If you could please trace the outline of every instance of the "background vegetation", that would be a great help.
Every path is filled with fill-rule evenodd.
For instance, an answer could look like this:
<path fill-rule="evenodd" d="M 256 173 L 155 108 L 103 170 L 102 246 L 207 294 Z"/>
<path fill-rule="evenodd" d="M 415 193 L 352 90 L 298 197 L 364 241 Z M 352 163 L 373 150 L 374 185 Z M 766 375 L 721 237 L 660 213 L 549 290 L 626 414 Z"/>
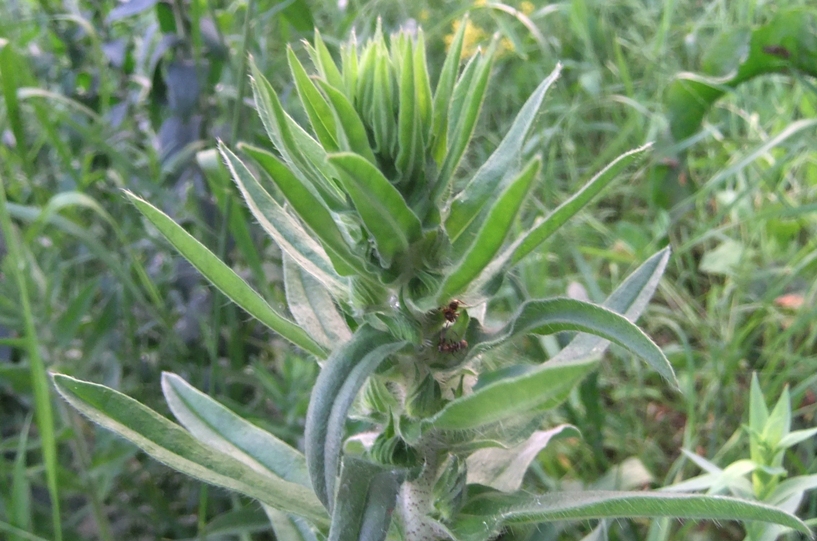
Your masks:
<path fill-rule="evenodd" d="M 53 395 L 45 371 L 53 370 L 112 386 L 165 413 L 158 383 L 161 370 L 173 371 L 296 447 L 317 366 L 228 303 L 150 228 L 120 193 L 124 187 L 155 203 L 243 274 L 260 291 L 284 304 L 280 254 L 249 217 L 214 153 L 216 139 L 267 144 L 248 95 L 246 53 L 250 53 L 285 100 L 293 88 L 284 52 L 317 29 L 332 50 L 353 31 L 364 38 L 372 34 L 379 16 L 385 30 L 422 25 L 430 51 L 432 78 L 439 71 L 446 43 L 465 11 L 471 14 L 465 42 L 473 50 L 499 31 L 502 45 L 468 163 L 482 164 L 530 92 L 561 60 L 563 80 L 552 89 L 533 144 L 545 156 L 543 189 L 530 204 L 531 210 L 554 209 L 614 156 L 648 141 L 657 141 L 651 163 L 617 184 L 515 273 L 503 295 L 508 300 L 570 294 L 600 301 L 636 265 L 667 243 L 674 249 L 667 273 L 641 324 L 671 358 L 684 392 L 675 394 L 621 350 L 560 409 L 561 420 L 575 424 L 584 434 L 583 444 L 550 448 L 538 457 L 531 481 L 544 488 L 582 486 L 664 486 L 701 473 L 682 448 L 722 466 L 749 455 L 749 389 L 753 371 L 770 406 L 789 384 L 794 428 L 814 427 L 817 410 L 816 298 L 817 246 L 817 94 L 812 77 L 796 69 L 755 77 L 728 90 L 686 140 L 674 141 L 671 85 L 683 71 L 728 75 L 710 68 L 718 58 L 727 68 L 741 43 L 729 37 L 772 22 L 788 10 L 803 7 L 799 21 L 815 15 L 808 2 L 585 0 L 559 2 L 369 2 L 172 0 L 90 1 L 7 0 L 0 5 L 0 175 L 5 193 L 0 290 L 0 538 L 41 539 L 273 538 L 264 514 L 253 502 L 199 485 L 138 454 L 132 446 L 86 422 Z M 812 437 L 787 450 L 783 463 L 790 475 L 817 475 L 817 440 Z M 741 539 L 740 526 L 689 523 L 673 534 L 678 539 Z M 517 354 L 541 359 L 555 350 L 560 336 L 519 344 Z M 609 533 L 616 539 L 640 539 L 647 535 L 647 523 L 621 521 Z M 809 493 L 799 508 L 801 518 L 817 518 L 817 495 Z M 817 56 L 814 35 L 793 42 Z M 562 532 L 563 538 L 580 538 L 586 527 Z"/>

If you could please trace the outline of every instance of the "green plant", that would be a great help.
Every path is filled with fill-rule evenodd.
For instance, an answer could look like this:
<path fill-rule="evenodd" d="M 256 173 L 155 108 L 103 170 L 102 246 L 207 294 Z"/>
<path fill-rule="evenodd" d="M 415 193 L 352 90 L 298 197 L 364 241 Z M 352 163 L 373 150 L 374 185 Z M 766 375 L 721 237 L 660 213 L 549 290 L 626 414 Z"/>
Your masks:
<path fill-rule="evenodd" d="M 749 438 L 750 458 L 739 459 L 722 468 L 694 453 L 684 450 L 684 455 L 707 473 L 664 488 L 669 491 L 706 491 L 710 494 L 728 493 L 739 497 L 763 502 L 789 512 L 796 512 L 806 493 L 817 488 L 817 475 L 805 475 L 789 477 L 783 463 L 784 456 L 787 450 L 817 434 L 817 428 L 791 431 L 792 418 L 791 401 L 788 388 L 784 389 L 772 411 L 768 411 L 756 374 L 752 375 L 749 409 L 749 424 L 743 427 Z M 773 524 L 750 524 L 746 526 L 747 540 L 756 541 L 773 541 L 789 529 Z"/>
<path fill-rule="evenodd" d="M 699 130 L 704 117 L 716 101 L 738 86 L 758 76 L 779 73 L 788 73 L 795 77 L 817 76 L 817 49 L 814 38 L 817 27 L 817 13 L 812 9 L 800 7 L 779 11 L 767 24 L 754 28 L 744 25 L 729 28 L 718 35 L 702 59 L 702 74 L 683 72 L 667 87 L 665 100 L 667 109 L 668 141 L 657 152 L 663 155 L 661 161 L 655 165 L 651 173 L 655 202 L 665 206 L 675 203 L 697 187 L 684 187 L 679 181 L 686 157 L 685 148 L 691 144 L 690 140 Z M 811 128 L 813 124 L 803 120 L 797 127 L 791 126 L 792 135 L 802 129 Z"/>
<path fill-rule="evenodd" d="M 533 494 L 521 490 L 525 468 L 518 467 L 518 452 L 482 452 L 518 447 L 534 455 L 570 427 L 539 431 L 540 425 L 594 367 L 611 341 L 637 355 L 673 385 L 674 373 L 662 351 L 634 324 L 654 292 L 670 254 L 664 249 L 644 262 L 600 305 L 564 298 L 525 301 L 508 315 L 492 303 L 507 271 L 528 255 L 647 150 L 646 146 L 622 155 L 545 218 L 532 217 L 524 208 L 543 161 L 523 151 L 546 92 L 559 76 L 559 66 L 533 92 L 496 150 L 476 172 L 461 179 L 460 165 L 474 131 L 489 80 L 495 43 L 459 68 L 463 32 L 455 38 L 432 93 L 422 37 L 399 33 L 387 43 L 380 31 L 362 47 L 353 40 L 342 45 L 340 70 L 317 32 L 314 46 L 306 47 L 318 74 L 309 75 L 291 49 L 288 56 L 296 90 L 313 133 L 308 133 L 286 113 L 277 94 L 256 67 L 252 67 L 255 102 L 267 132 L 281 156 L 245 144 L 241 148 L 268 177 L 257 177 L 232 151 L 221 144 L 220 153 L 251 210 L 284 253 L 284 279 L 291 320 L 278 311 L 223 262 L 149 202 L 130 194 L 131 200 L 155 227 L 217 287 L 253 316 L 324 363 L 312 393 L 305 432 L 305 455 L 247 422 L 171 373 L 163 375 L 162 386 L 168 405 L 186 430 L 115 390 L 62 375 L 53 375 L 62 397 L 94 421 L 126 437 L 162 462 L 200 479 L 262 501 L 279 538 L 328 539 L 491 539 L 511 525 L 557 520 L 657 516 L 771 521 L 807 532 L 807 527 L 791 514 L 756 502 L 692 494 L 604 491 Z M 519 338 L 563 331 L 578 332 L 569 345 L 544 363 L 509 361 L 507 344 Z M 352 414 L 373 429 L 344 440 L 346 420 Z"/>

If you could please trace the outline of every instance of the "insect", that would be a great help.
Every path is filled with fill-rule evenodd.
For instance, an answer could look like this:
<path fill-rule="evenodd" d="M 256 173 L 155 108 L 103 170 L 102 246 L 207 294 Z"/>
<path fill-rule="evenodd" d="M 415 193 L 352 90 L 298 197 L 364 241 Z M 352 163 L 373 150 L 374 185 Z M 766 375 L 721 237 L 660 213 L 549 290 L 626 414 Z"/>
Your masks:
<path fill-rule="evenodd" d="M 468 347 L 468 342 L 463 339 L 458 341 L 450 339 L 445 339 L 444 336 L 441 336 L 438 345 L 438 349 L 440 352 L 451 353 L 455 353 Z"/>
<path fill-rule="evenodd" d="M 457 320 L 459 316 L 459 307 L 464 306 L 464 302 L 454 299 L 445 306 L 440 309 L 446 321 L 446 326 L 450 326 L 454 324 Z"/>
<path fill-rule="evenodd" d="M 787 48 L 780 45 L 769 45 L 763 47 L 763 52 L 767 54 L 779 57 L 785 59 L 790 59 L 791 53 Z"/>

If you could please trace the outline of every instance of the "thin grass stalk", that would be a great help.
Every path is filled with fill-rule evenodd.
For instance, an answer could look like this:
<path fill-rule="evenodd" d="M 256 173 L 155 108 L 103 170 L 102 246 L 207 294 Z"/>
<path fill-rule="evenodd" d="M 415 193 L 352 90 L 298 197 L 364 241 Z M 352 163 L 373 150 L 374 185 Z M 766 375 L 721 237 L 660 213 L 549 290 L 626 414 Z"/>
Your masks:
<path fill-rule="evenodd" d="M 35 403 L 35 416 L 41 441 L 47 484 L 52 506 L 52 518 L 55 541 L 62 541 L 62 533 L 57 472 L 57 450 L 52 406 L 47 374 L 44 363 L 39 351 L 39 344 L 26 283 L 26 263 L 7 209 L 7 202 L 4 178 L 0 178 L 0 225 L 5 239 L 13 273 L 20 295 L 20 305 L 24 322 L 25 339 L 25 347 L 28 357 Z"/>

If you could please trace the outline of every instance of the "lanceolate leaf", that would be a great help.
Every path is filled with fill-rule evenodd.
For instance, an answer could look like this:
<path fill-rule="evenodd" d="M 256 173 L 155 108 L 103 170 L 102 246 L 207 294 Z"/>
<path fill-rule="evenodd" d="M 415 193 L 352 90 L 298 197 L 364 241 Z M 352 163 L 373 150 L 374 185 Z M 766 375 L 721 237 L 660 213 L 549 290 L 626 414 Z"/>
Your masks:
<path fill-rule="evenodd" d="M 349 40 L 341 44 L 340 51 L 342 70 L 342 74 L 345 93 L 351 104 L 355 102 L 357 93 L 358 83 L 358 53 L 356 36 L 353 29 Z"/>
<path fill-rule="evenodd" d="M 318 541 L 318 538 L 311 527 L 301 518 L 288 515 L 267 505 L 262 505 L 264 510 L 272 526 L 275 536 L 276 541 Z"/>
<path fill-rule="evenodd" d="M 177 420 L 197 439 L 206 445 L 242 462 L 261 473 L 274 475 L 286 481 L 310 488 L 305 458 L 302 454 L 274 436 L 240 417 L 210 397 L 194 388 L 179 376 L 165 371 L 162 375 L 162 388 L 165 399 Z"/>
<path fill-rule="evenodd" d="M 433 156 L 439 168 L 444 158 L 447 147 L 447 136 L 449 116 L 449 106 L 461 59 L 464 31 L 467 25 L 467 18 L 464 18 L 453 40 L 443 66 L 435 91 L 433 101 L 433 111 L 431 135 L 433 139 L 431 143 Z"/>
<path fill-rule="evenodd" d="M 334 351 L 321 371 L 313 389 L 306 420 L 305 435 L 305 451 L 313 488 L 326 507 L 331 511 L 344 426 L 349 406 L 365 380 L 386 358 L 405 345 L 388 334 L 365 325 L 357 330 L 350 341 Z"/>
<path fill-rule="evenodd" d="M 655 290 L 666 267 L 670 254 L 670 248 L 665 248 L 652 256 L 627 278 L 608 298 L 601 306 L 623 315 L 630 321 L 634 323 L 646 307 Z M 606 340 L 595 335 L 580 333 L 567 346 L 545 364 L 571 363 L 579 359 L 599 358 L 610 343 Z"/>
<path fill-rule="evenodd" d="M 395 162 L 400 175 L 400 181 L 404 184 L 415 182 L 415 175 L 420 171 L 424 164 L 425 147 L 421 119 L 420 104 L 416 101 L 417 97 L 414 64 L 414 55 L 420 52 L 415 50 L 409 38 L 405 37 L 401 42 L 402 46 L 399 80 L 398 147 L 397 157 Z"/>
<path fill-rule="evenodd" d="M 526 415 L 533 411 L 553 408 L 565 400 L 575 385 L 596 366 L 596 361 L 592 359 L 572 363 L 553 366 L 543 365 L 536 370 L 518 377 L 507 378 L 481 388 L 471 394 L 453 401 L 432 418 L 423 421 L 424 430 L 434 429 L 445 430 L 465 430 L 474 429 L 520 415 Z"/>
<path fill-rule="evenodd" d="M 478 450 L 470 455 L 467 459 L 467 484 L 478 484 L 491 487 L 504 492 L 513 492 L 518 490 L 522 487 L 523 478 L 531 463 L 542 450 L 553 440 L 571 436 L 576 437 L 582 434 L 572 425 L 565 424 L 546 431 L 538 430 L 531 435 L 526 441 L 512 448 L 491 447 Z"/>
<path fill-rule="evenodd" d="M 297 323 L 317 342 L 329 350 L 349 340 L 352 334 L 344 318 L 339 312 L 327 290 L 314 278 L 300 267 L 292 258 L 285 254 L 283 260 L 284 280 L 288 307 Z"/>
<path fill-rule="evenodd" d="M 381 258 L 387 267 L 395 255 L 405 251 L 409 245 L 419 239 L 422 233 L 420 221 L 408 206 L 400 193 L 383 175 L 375 166 L 358 155 L 350 153 L 331 154 L 329 159 L 339 172 L 344 186 L 367 228 L 374 238 Z"/>
<path fill-rule="evenodd" d="M 444 281 L 437 299 L 438 304 L 444 304 L 466 289 L 471 282 L 491 261 L 500 249 L 508 234 L 522 205 L 535 181 L 542 161 L 537 157 L 530 161 L 521 173 L 497 200 L 493 205 L 477 235 L 473 240 L 461 260 Z M 458 246 L 455 244 L 454 249 L 456 253 Z"/>
<path fill-rule="evenodd" d="M 333 173 L 325 162 L 326 150 L 295 122 L 284 110 L 276 93 L 268 81 L 260 72 L 254 62 L 251 61 L 252 83 L 256 106 L 264 127 L 273 143 L 284 158 L 285 162 L 309 181 L 310 189 L 331 208 L 342 211 L 346 208 L 344 195 L 332 182 Z"/>
<path fill-rule="evenodd" d="M 393 147 L 396 143 L 396 124 L 394 100 L 394 85 L 391 62 L 388 51 L 379 25 L 372 47 L 373 52 L 372 73 L 363 76 L 373 83 L 370 88 L 371 96 L 370 124 L 373 129 L 377 152 L 385 156 L 392 155 Z"/>
<path fill-rule="evenodd" d="M 267 517 L 272 525 L 272 530 L 275 534 L 276 541 L 318 541 L 318 537 L 315 533 L 314 529 L 301 518 L 292 516 L 266 505 L 262 504 Z"/>
<path fill-rule="evenodd" d="M 579 333 L 562 352 L 538 367 L 523 372 L 514 377 L 499 380 L 481 387 L 471 395 L 451 403 L 434 418 L 427 425 L 450 429 L 476 427 L 530 412 L 534 409 L 543 409 L 557 405 L 567 396 L 574 385 L 590 371 L 609 344 L 608 340 L 592 334 Z M 633 323 L 644 309 L 656 288 L 666 266 L 670 253 L 668 248 L 655 254 L 630 275 L 602 305 L 607 308 L 623 315 Z M 478 338 L 469 336 L 469 341 L 476 343 Z M 565 367 L 564 372 L 555 368 Z"/>
<path fill-rule="evenodd" d="M 347 276 L 356 274 L 363 277 L 373 277 L 362 260 L 352 252 L 326 206 L 282 163 L 272 154 L 254 147 L 244 146 L 243 150 L 253 158 L 270 176 L 299 217 L 322 243 L 338 274 Z M 239 159 L 222 144 L 221 150 L 234 176 L 240 172 L 245 176 L 249 173 Z"/>
<path fill-rule="evenodd" d="M 659 372 L 674 384 L 675 380 L 671 367 L 661 351 L 647 336 L 624 317 L 602 307 L 569 299 L 552 299 L 526 303 L 509 323 L 498 331 L 469 337 L 472 355 L 491 345 L 500 343 L 515 335 L 533 332 L 555 332 L 561 330 L 585 330 L 601 336 L 598 343 L 577 346 L 569 356 L 557 357 L 530 371 L 485 385 L 471 394 L 451 402 L 434 417 L 424 422 L 424 427 L 455 430 L 475 428 L 535 410 L 555 407 L 566 398 L 572 388 L 595 366 L 600 354 L 594 347 L 600 347 L 602 352 L 607 340 L 617 335 L 618 344 L 629 343 L 628 347 L 654 364 Z"/>
<path fill-rule="evenodd" d="M 365 126 L 349 100 L 343 92 L 332 87 L 323 81 L 317 80 L 332 105 L 336 118 L 339 131 L 338 138 L 340 142 L 341 150 L 354 152 L 362 156 L 375 165 L 376 159 L 370 146 Z"/>
<path fill-rule="evenodd" d="M 511 258 L 511 264 L 518 262 L 548 238 L 584 206 L 623 171 L 633 164 L 639 161 L 647 150 L 651 149 L 652 144 L 648 144 L 625 153 L 617 158 L 589 181 L 576 193 L 552 212 L 543 220 L 524 235 L 524 239 L 515 250 Z"/>
<path fill-rule="evenodd" d="M 670 364 L 659 347 L 642 331 L 625 317 L 604 307 L 568 298 L 543 299 L 525 302 L 510 321 L 498 331 L 484 334 L 474 340 L 474 350 L 491 347 L 516 336 L 530 333 L 545 334 L 568 330 L 575 330 L 591 333 L 613 342 L 629 350 L 643 359 L 662 376 L 670 382 L 677 385 L 674 373 Z"/>
<path fill-rule="evenodd" d="M 274 239 L 278 246 L 321 283 L 329 291 L 336 297 L 343 298 L 349 293 L 349 286 L 337 273 L 323 248 L 260 184 L 240 160 L 234 160 L 235 169 L 231 174 L 252 213 L 267 233 Z M 249 154 L 265 152 L 246 146 L 241 147 Z"/>
<path fill-rule="evenodd" d="M 757 502 L 728 497 L 691 494 L 674 494 L 655 492 L 584 491 L 580 492 L 556 492 L 536 496 L 532 495 L 491 493 L 475 498 L 464 507 L 453 529 L 458 540 L 465 541 L 479 541 L 492 537 L 492 533 L 507 525 L 527 523 L 608 518 L 647 518 L 668 517 L 703 520 L 757 520 L 784 525 L 809 535 L 809 528 L 796 517 L 780 509 Z"/>
<path fill-rule="evenodd" d="M 329 534 L 328 541 L 381 541 L 385 538 L 389 528 L 392 513 L 400 486 L 406 474 L 403 470 L 391 469 L 352 457 L 346 457 L 343 462 L 339 489 Z"/>
<path fill-rule="evenodd" d="M 309 47 L 310 55 L 322 78 L 326 81 L 334 88 L 342 92 L 344 88 L 342 76 L 337 66 L 316 27 L 314 33 L 314 48 Z"/>
<path fill-rule="evenodd" d="M 325 357 L 325 351 L 299 327 L 278 313 L 254 290 L 237 274 L 202 244 L 165 214 L 146 201 L 129 192 L 125 192 L 138 209 L 187 260 L 206 278 L 229 298 L 248 313 L 282 336 L 302 348 L 320 357 Z"/>
<path fill-rule="evenodd" d="M 462 191 L 452 203 L 449 215 L 445 223 L 446 229 L 453 243 L 463 232 L 483 211 L 484 207 L 504 189 L 502 185 L 509 171 L 514 172 L 514 166 L 521 158 L 521 154 L 524 143 L 536 118 L 547 90 L 557 80 L 562 66 L 558 65 L 553 72 L 543 81 L 530 97 L 520 111 L 510 129 L 489 159 L 484 163 Z"/>
<path fill-rule="evenodd" d="M 336 133 L 335 119 L 332 110 L 326 100 L 317 89 L 292 49 L 288 46 L 287 51 L 288 61 L 299 96 L 318 140 L 327 151 L 335 151 L 339 149 Z"/>
<path fill-rule="evenodd" d="M 434 192 L 434 200 L 445 193 L 473 134 L 485 95 L 495 53 L 497 40 L 493 40 L 484 56 L 479 61 L 469 81 L 465 77 L 470 74 L 467 66 L 453 93 L 448 134 L 448 150 L 439 174 L 437 187 Z"/>
<path fill-rule="evenodd" d="M 306 487 L 254 469 L 244 463 L 202 443 L 185 430 L 138 402 L 112 389 L 101 385 L 85 382 L 63 375 L 55 374 L 53 378 L 56 388 L 69 403 L 93 421 L 134 443 L 154 458 L 186 474 L 205 482 L 236 491 L 276 508 L 302 516 L 319 524 L 328 524 L 328 518 L 314 494 Z"/>

